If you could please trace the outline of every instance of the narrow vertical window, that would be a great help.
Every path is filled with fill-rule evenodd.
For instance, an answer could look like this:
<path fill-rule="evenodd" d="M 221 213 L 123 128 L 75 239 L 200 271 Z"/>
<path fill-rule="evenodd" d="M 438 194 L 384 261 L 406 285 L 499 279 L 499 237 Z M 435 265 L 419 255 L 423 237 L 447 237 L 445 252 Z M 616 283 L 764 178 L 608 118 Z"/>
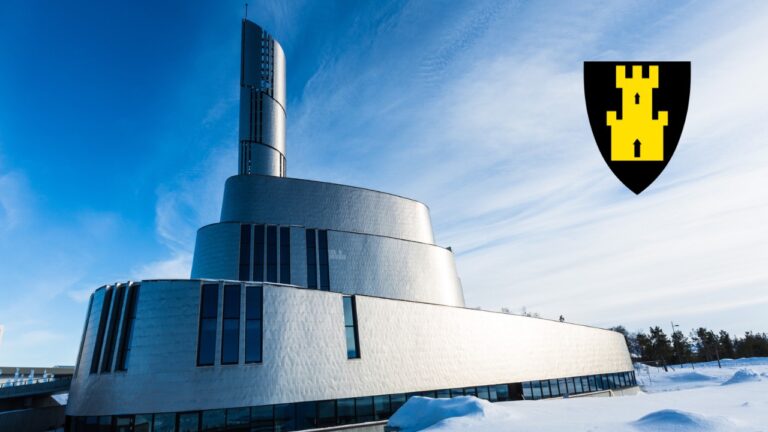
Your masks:
<path fill-rule="evenodd" d="M 110 316 L 110 321 L 105 346 L 104 355 L 101 367 L 101 372 L 110 372 L 112 367 L 112 361 L 114 357 L 114 350 L 116 345 L 118 326 L 122 316 L 122 309 L 125 291 L 125 285 L 121 284 L 117 286 L 114 296 L 112 310 Z"/>
<path fill-rule="evenodd" d="M 199 331 L 197 365 L 202 366 L 213 365 L 215 358 L 216 330 L 218 306 L 218 284 L 206 284 L 202 286 Z"/>
<path fill-rule="evenodd" d="M 265 242 L 264 225 L 254 225 L 254 243 L 253 266 L 253 281 L 264 281 L 264 252 Z"/>
<path fill-rule="evenodd" d="M 250 286 L 246 288 L 246 312 L 245 363 L 253 363 L 262 361 L 262 321 L 263 299 L 263 288 L 260 286 Z"/>
<path fill-rule="evenodd" d="M 101 353 L 103 345 L 104 333 L 106 328 L 112 297 L 113 288 L 108 286 L 105 290 L 99 321 L 96 339 L 93 351 L 90 373 L 97 373 L 99 366 L 101 357 Z"/>
<path fill-rule="evenodd" d="M 251 238 L 251 225 L 241 225 L 240 240 L 239 272 L 239 280 L 246 281 L 251 280 L 250 273 L 250 260 Z"/>
<path fill-rule="evenodd" d="M 121 371 L 127 370 L 127 366 L 130 353 L 133 334 L 133 328 L 136 315 L 136 306 L 138 299 L 140 284 L 134 284 L 129 287 L 127 297 L 127 302 L 125 312 L 125 317 L 123 321 L 123 325 L 117 359 L 116 370 Z"/>
<path fill-rule="evenodd" d="M 318 234 L 319 262 L 320 284 L 320 290 L 330 291 L 329 272 L 328 242 L 326 230 L 320 230 Z"/>
<path fill-rule="evenodd" d="M 344 296 L 343 299 L 344 315 L 345 333 L 348 359 L 360 358 L 359 341 L 357 327 L 357 322 L 355 298 L 351 296 Z"/>
<path fill-rule="evenodd" d="M 307 267 L 307 288 L 317 288 L 317 270 L 316 247 L 316 235 L 314 229 L 306 229 L 306 234 Z"/>
<path fill-rule="evenodd" d="M 85 323 L 82 334 L 81 342 L 79 347 L 77 360 L 76 363 L 76 368 L 74 372 L 75 377 L 78 373 L 82 356 L 82 354 L 84 347 L 84 343 L 86 338 L 90 320 L 91 312 L 93 305 L 93 300 L 94 296 L 91 294 L 89 301 Z"/>
<path fill-rule="evenodd" d="M 290 284 L 290 227 L 280 227 L 280 283 Z"/>
<path fill-rule="evenodd" d="M 221 364 L 236 364 L 239 360 L 239 345 L 240 303 L 240 285 L 224 285 L 223 312 L 222 331 Z"/>
<path fill-rule="evenodd" d="M 277 226 L 267 226 L 267 276 L 266 280 L 269 282 L 277 282 Z"/>

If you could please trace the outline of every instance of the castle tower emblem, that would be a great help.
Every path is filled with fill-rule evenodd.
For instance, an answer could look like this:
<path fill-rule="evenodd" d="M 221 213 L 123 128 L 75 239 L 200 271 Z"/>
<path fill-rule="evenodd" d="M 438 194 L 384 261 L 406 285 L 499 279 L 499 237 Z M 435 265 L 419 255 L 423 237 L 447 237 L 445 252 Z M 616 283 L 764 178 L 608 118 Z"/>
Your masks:
<path fill-rule="evenodd" d="M 654 119 L 652 98 L 654 89 L 658 88 L 659 70 L 658 65 L 650 65 L 649 70 L 649 77 L 643 78 L 641 66 L 632 66 L 632 77 L 626 77 L 627 69 L 625 65 L 616 66 L 616 87 L 622 89 L 622 118 L 617 118 L 617 111 L 607 111 L 607 125 L 611 127 L 611 161 L 664 161 L 664 136 L 663 129 L 668 123 L 668 111 L 659 111 Z"/>
<path fill-rule="evenodd" d="M 623 184 L 638 195 L 655 180 L 667 165 L 675 150 L 681 135 L 687 112 L 690 89 L 690 62 L 585 62 L 584 67 L 585 96 L 591 128 L 601 154 L 609 167 Z"/>

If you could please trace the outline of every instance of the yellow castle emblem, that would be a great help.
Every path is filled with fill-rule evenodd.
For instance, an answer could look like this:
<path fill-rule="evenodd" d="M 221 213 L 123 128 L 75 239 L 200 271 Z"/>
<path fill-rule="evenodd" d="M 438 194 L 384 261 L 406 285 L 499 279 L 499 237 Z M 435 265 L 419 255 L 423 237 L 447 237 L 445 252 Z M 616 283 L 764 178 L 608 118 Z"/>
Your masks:
<path fill-rule="evenodd" d="M 622 119 L 617 119 L 617 111 L 607 111 L 607 124 L 611 129 L 611 161 L 664 161 L 664 128 L 668 123 L 668 111 L 659 111 L 657 120 L 653 118 L 653 89 L 658 88 L 658 76 L 659 68 L 656 64 L 649 66 L 649 78 L 642 78 L 642 67 L 638 65 L 632 66 L 632 78 L 626 78 L 626 67 L 619 64 L 616 68 L 616 88 L 622 88 Z"/>

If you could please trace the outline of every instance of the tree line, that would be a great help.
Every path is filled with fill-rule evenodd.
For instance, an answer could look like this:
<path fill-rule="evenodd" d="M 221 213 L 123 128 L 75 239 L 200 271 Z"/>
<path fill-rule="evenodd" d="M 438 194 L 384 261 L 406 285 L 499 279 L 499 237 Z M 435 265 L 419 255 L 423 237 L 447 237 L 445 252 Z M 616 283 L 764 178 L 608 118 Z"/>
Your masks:
<path fill-rule="evenodd" d="M 761 357 L 768 356 L 768 334 L 762 333 L 746 332 L 743 337 L 732 336 L 725 330 L 716 331 L 701 327 L 692 331 L 687 336 L 681 330 L 674 330 L 670 338 L 660 326 L 650 327 L 648 333 L 641 331 L 630 333 L 622 325 L 610 328 L 624 335 L 630 353 L 635 361 L 639 361 L 656 364 L 665 367 L 671 364 L 717 361 L 724 358 L 730 358 Z"/>

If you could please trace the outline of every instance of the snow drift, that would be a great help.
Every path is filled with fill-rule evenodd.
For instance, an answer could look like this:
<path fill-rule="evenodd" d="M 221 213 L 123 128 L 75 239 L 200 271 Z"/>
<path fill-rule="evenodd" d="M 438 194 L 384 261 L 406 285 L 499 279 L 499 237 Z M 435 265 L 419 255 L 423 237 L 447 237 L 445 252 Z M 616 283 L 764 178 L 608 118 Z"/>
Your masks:
<path fill-rule="evenodd" d="M 732 377 L 723 383 L 722 385 L 729 385 L 742 383 L 747 382 L 752 382 L 761 381 L 760 375 L 751 369 L 747 368 L 742 368 L 735 372 Z"/>
<path fill-rule="evenodd" d="M 649 413 L 631 424 L 642 431 L 656 431 L 660 432 L 673 431 L 734 431 L 733 425 L 725 419 L 719 418 L 710 418 L 700 415 L 688 412 L 671 409 L 665 409 Z"/>
<path fill-rule="evenodd" d="M 471 396 L 463 396 L 450 399 L 434 399 L 425 397 L 413 396 L 389 419 L 388 426 L 397 427 L 402 432 L 412 432 L 422 430 L 452 417 L 485 417 L 490 414 L 503 409 L 487 401 Z"/>

